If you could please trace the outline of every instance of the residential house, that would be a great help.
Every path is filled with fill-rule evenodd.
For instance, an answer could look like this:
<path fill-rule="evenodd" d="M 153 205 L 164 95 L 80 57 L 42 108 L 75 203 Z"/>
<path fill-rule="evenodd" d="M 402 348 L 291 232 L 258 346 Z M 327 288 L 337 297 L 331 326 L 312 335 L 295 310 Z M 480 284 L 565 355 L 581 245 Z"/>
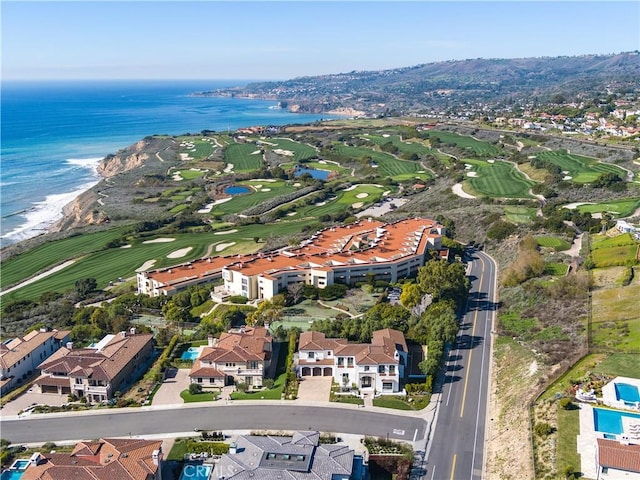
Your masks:
<path fill-rule="evenodd" d="M 258 388 L 262 387 L 264 379 L 268 376 L 268 372 L 272 359 L 272 338 L 265 327 L 246 327 L 221 334 L 219 340 L 209 336 L 209 345 L 203 348 L 199 356 L 195 361 L 189 375 L 191 383 L 199 384 L 205 387 L 220 387 L 241 382 L 251 387 Z"/>
<path fill-rule="evenodd" d="M 355 386 L 359 389 L 384 394 L 401 392 L 401 383 L 405 375 L 405 367 L 407 363 L 408 349 L 403 333 L 392 329 L 384 329 L 373 332 L 371 344 L 360 344 L 348 343 L 345 339 L 327 338 L 322 332 L 305 331 L 300 335 L 298 351 L 298 373 L 302 376 L 333 376 L 335 382 L 342 386 Z"/>
<path fill-rule="evenodd" d="M 34 383 L 42 393 L 70 394 L 86 398 L 91 402 L 101 402 L 113 399 L 117 391 L 122 392 L 145 371 L 152 357 L 153 351 L 153 334 L 136 334 L 133 327 L 128 333 L 124 331 L 114 335 L 107 335 L 97 344 L 84 348 L 74 348 L 71 342 L 38 366 L 42 374 Z"/>
<path fill-rule="evenodd" d="M 21 480 L 86 480 L 162 480 L 161 474 L 163 458 L 162 441 L 127 438 L 128 439 L 103 439 L 78 443 L 71 453 L 57 453 L 53 452 L 44 454 L 37 453 L 32 456 L 29 464 L 22 475 Z"/>
<path fill-rule="evenodd" d="M 343 444 L 320 444 L 320 434 L 316 431 L 295 432 L 292 436 L 270 436 L 240 435 L 227 454 L 224 454 L 214 469 L 212 478 L 220 480 L 287 479 L 308 480 L 350 480 L 354 471 L 354 450 Z"/>
<path fill-rule="evenodd" d="M 598 478 L 603 480 L 610 479 L 615 480 L 624 478 L 630 480 L 640 480 L 640 445 L 620 442 L 615 440 L 597 438 L 597 464 Z"/>
<path fill-rule="evenodd" d="M 60 349 L 70 338 L 70 332 L 54 330 L 49 331 L 45 328 L 38 330 L 33 330 L 21 338 L 15 338 L 0 344 L 0 393 L 4 394 L 18 386 L 37 371 L 38 365 Z"/>

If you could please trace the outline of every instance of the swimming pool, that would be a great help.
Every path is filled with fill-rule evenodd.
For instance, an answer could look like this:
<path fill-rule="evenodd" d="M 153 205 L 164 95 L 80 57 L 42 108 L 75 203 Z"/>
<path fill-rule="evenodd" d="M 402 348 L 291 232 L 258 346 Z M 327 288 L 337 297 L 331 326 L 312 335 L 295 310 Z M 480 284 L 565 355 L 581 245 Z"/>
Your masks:
<path fill-rule="evenodd" d="M 616 383 L 614 384 L 616 395 L 616 399 L 631 403 L 640 402 L 640 394 L 637 387 L 634 385 L 623 383 Z"/>
<path fill-rule="evenodd" d="M 20 480 L 23 475 L 24 471 L 25 470 L 5 470 L 0 476 L 0 480 Z"/>
<path fill-rule="evenodd" d="M 612 410 L 595 408 L 593 409 L 594 421 L 594 427 L 596 431 L 619 435 L 623 433 L 622 417 L 631 417 L 640 420 L 640 415 L 636 414 Z"/>
<path fill-rule="evenodd" d="M 17 459 L 19 460 L 15 460 L 15 461 L 10 468 L 12 470 L 17 470 L 24 471 L 28 466 L 30 462 L 30 460 L 26 459 Z"/>
<path fill-rule="evenodd" d="M 182 353 L 181 358 L 183 360 L 188 360 L 193 361 L 198 358 L 200 350 L 200 347 L 189 347 L 189 349 Z"/>
<path fill-rule="evenodd" d="M 183 469 L 179 480 L 209 480 L 211 473 L 213 468 L 212 465 L 198 464 L 186 464 Z"/>

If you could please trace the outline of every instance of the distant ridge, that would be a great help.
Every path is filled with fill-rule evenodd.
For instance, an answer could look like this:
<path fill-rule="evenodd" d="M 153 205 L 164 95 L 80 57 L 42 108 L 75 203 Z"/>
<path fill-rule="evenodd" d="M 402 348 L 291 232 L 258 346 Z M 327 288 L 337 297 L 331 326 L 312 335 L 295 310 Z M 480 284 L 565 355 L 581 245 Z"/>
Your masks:
<path fill-rule="evenodd" d="M 284 81 L 251 83 L 244 87 L 202 92 L 198 95 L 255 97 L 277 100 L 290 109 L 307 112 L 326 112 L 342 108 L 351 108 L 372 114 L 388 112 L 396 113 L 409 113 L 431 108 L 439 108 L 471 102 L 479 103 L 548 101 L 555 94 L 561 94 L 570 99 L 588 98 L 594 94 L 605 92 L 608 84 L 640 86 L 640 54 L 635 51 L 615 54 L 505 59 L 471 59 L 428 63 L 415 66 L 376 71 L 356 71 L 318 76 L 300 77 Z"/>

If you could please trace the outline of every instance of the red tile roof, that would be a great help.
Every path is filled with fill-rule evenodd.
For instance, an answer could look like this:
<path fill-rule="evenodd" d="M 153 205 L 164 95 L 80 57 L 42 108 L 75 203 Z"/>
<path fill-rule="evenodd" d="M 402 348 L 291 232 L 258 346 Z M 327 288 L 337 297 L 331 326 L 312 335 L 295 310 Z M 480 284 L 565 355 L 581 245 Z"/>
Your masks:
<path fill-rule="evenodd" d="M 625 445 L 613 440 L 597 438 L 598 448 L 598 461 L 600 466 L 633 472 L 640 473 L 640 445 Z"/>

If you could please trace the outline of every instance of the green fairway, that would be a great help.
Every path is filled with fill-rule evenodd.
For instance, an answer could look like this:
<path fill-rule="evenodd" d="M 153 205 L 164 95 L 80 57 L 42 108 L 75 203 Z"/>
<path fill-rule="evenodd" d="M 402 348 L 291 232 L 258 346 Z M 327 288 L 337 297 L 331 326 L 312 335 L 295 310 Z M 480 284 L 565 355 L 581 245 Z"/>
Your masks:
<path fill-rule="evenodd" d="M 214 206 L 211 213 L 214 214 L 239 214 L 249 208 L 279 196 L 291 193 L 299 189 L 291 184 L 281 180 L 270 182 L 252 180 L 248 181 L 237 182 L 240 185 L 252 186 L 250 193 L 238 195 L 234 195 L 231 200 L 225 202 Z"/>
<path fill-rule="evenodd" d="M 296 213 L 295 218 L 317 217 L 327 214 L 333 214 L 341 212 L 350 207 L 357 209 L 375 203 L 381 199 L 383 194 L 388 188 L 372 185 L 357 185 L 356 188 L 348 191 L 339 191 L 334 197 L 330 197 L 326 200 L 313 205 L 309 205 L 296 209 Z"/>
<path fill-rule="evenodd" d="M 229 164 L 233 164 L 233 172 L 247 172 L 257 170 L 261 168 L 263 164 L 262 157 L 260 153 L 260 148 L 254 144 L 236 144 L 238 143 L 229 145 L 225 148 L 224 157 L 224 161 Z"/>
<path fill-rule="evenodd" d="M 545 263 L 544 272 L 546 275 L 557 276 L 562 276 L 566 274 L 568 270 L 569 266 L 565 264 L 553 262 Z"/>
<path fill-rule="evenodd" d="M 572 246 L 568 241 L 557 237 L 551 236 L 538 236 L 535 237 L 538 244 L 543 247 L 549 248 L 553 248 L 558 251 L 568 250 Z"/>
<path fill-rule="evenodd" d="M 173 176 L 175 181 L 191 180 L 202 177 L 207 173 L 207 170 L 194 168 L 189 168 L 191 169 L 172 170 L 168 173 Z"/>
<path fill-rule="evenodd" d="M 188 136 L 181 136 L 176 137 L 176 141 L 180 143 L 180 148 L 179 153 L 181 154 L 181 158 L 185 160 L 195 160 L 195 161 L 207 159 L 214 151 L 216 147 L 215 143 L 213 139 Z"/>
<path fill-rule="evenodd" d="M 336 144 L 334 149 L 339 156 L 354 159 L 361 159 L 364 157 L 371 157 L 372 166 L 377 169 L 381 176 L 388 176 L 395 180 L 400 181 L 412 179 L 427 180 L 433 177 L 431 174 L 423 169 L 423 167 L 417 162 L 398 159 L 392 155 L 365 147 L 353 147 L 340 144 Z"/>
<path fill-rule="evenodd" d="M 294 155 L 285 155 L 287 159 L 291 158 L 296 163 L 301 161 L 319 157 L 318 156 L 318 152 L 314 147 L 298 142 L 293 141 L 289 139 L 279 138 L 270 138 L 267 144 L 269 149 L 273 151 L 277 150 L 281 150 L 285 152 L 292 152 Z"/>
<path fill-rule="evenodd" d="M 390 142 L 402 153 L 421 155 L 425 155 L 433 153 L 434 151 L 423 143 L 421 139 L 403 140 L 397 135 L 380 135 L 366 134 L 361 137 L 370 141 L 376 145 L 380 146 Z"/>
<path fill-rule="evenodd" d="M 640 207 L 640 198 L 629 198 L 631 199 L 626 199 L 600 203 L 580 205 L 576 208 L 582 213 L 610 213 L 615 217 L 625 217 L 633 215 L 636 210 Z"/>
<path fill-rule="evenodd" d="M 483 157 L 489 157 L 499 155 L 500 151 L 497 147 L 488 142 L 476 140 L 476 139 L 469 136 L 460 135 L 452 132 L 433 131 L 429 131 L 427 135 L 429 139 L 438 138 L 441 143 L 455 146 L 462 149 L 468 150 L 476 156 Z"/>
<path fill-rule="evenodd" d="M 491 163 L 487 161 L 474 159 L 463 159 L 464 163 L 471 164 L 473 167 L 469 173 L 475 174 L 475 176 L 468 176 L 464 183 L 469 185 L 473 191 L 481 195 L 490 197 L 507 198 L 532 198 L 529 189 L 536 183 L 526 178 L 526 177 L 516 169 L 514 165 L 508 162 L 498 161 Z"/>
<path fill-rule="evenodd" d="M 626 178 L 626 171 L 614 165 L 608 163 L 604 163 L 594 158 L 570 154 L 565 151 L 546 151 L 536 154 L 538 158 L 551 162 L 561 168 L 566 175 L 571 177 L 571 181 L 577 183 L 589 183 L 595 181 L 601 174 L 608 173 L 614 173 L 622 178 Z"/>
<path fill-rule="evenodd" d="M 516 206 L 504 206 L 504 214 L 507 220 L 515 223 L 526 224 L 530 223 L 535 218 L 537 213 L 537 209 L 532 207 Z"/>

